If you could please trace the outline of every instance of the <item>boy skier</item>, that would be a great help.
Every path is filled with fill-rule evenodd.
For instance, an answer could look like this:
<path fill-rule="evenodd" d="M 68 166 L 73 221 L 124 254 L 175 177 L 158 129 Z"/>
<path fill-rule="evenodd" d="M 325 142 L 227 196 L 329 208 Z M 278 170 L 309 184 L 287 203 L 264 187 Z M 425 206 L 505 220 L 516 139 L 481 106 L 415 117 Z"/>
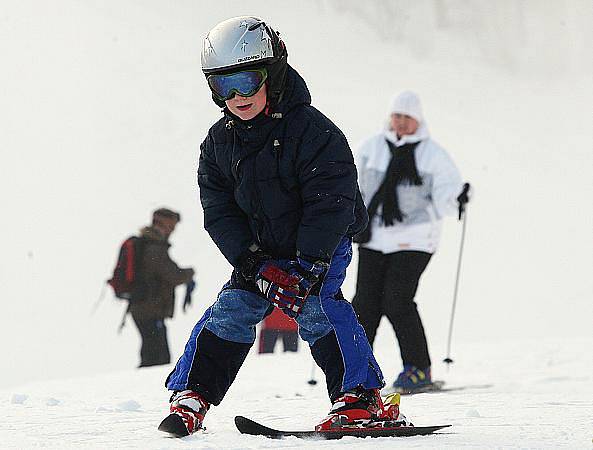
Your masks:
<path fill-rule="evenodd" d="M 215 26 L 205 38 L 202 53 L 202 67 L 215 103 L 223 109 L 224 117 L 213 125 L 201 146 L 198 180 L 206 230 L 234 269 L 230 279 L 223 287 L 216 300 L 194 327 L 183 354 L 166 380 L 166 387 L 172 391 L 170 414 L 158 428 L 177 436 L 189 435 L 200 429 L 208 409 L 221 402 L 255 340 L 255 326 L 276 307 L 297 320 L 300 336 L 309 344 L 313 357 L 326 376 L 328 394 L 333 405 L 329 414 L 316 428 L 321 431 L 347 424 L 363 426 L 394 412 L 382 403 L 379 390 L 384 384 L 383 376 L 351 305 L 343 298 L 340 289 L 352 256 L 352 237 L 367 225 L 367 213 L 357 185 L 357 175 L 351 151 L 343 134 L 330 120 L 310 105 L 311 97 L 303 79 L 287 62 L 287 50 L 279 35 L 261 19 L 246 16 L 229 19 Z M 401 414 L 398 419 L 404 426 L 409 424 Z"/>

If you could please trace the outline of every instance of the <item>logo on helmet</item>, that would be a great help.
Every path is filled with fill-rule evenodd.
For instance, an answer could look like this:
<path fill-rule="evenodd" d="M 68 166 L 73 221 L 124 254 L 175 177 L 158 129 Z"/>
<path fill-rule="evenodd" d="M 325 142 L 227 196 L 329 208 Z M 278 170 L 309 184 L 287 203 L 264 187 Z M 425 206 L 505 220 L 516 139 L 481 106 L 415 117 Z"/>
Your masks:
<path fill-rule="evenodd" d="M 204 47 L 203 54 L 208 56 L 211 55 L 216 54 L 216 52 L 213 47 L 208 37 L 207 37 L 204 42 Z"/>
<path fill-rule="evenodd" d="M 259 59 L 262 57 L 259 55 L 251 55 L 253 56 L 249 56 L 242 58 L 237 59 L 237 63 L 245 62 L 247 61 Z"/>

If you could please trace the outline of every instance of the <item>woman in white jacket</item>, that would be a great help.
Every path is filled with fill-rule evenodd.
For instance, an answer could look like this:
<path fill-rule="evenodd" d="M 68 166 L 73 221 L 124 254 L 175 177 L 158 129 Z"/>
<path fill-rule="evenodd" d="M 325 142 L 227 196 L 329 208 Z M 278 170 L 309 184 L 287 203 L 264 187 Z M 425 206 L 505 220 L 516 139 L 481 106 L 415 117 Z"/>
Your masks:
<path fill-rule="evenodd" d="M 410 391 L 431 383 L 430 358 L 423 326 L 414 300 L 420 277 L 438 246 L 443 216 L 456 214 L 467 200 L 459 171 L 446 151 L 430 138 L 418 96 L 414 92 L 406 91 L 397 96 L 391 105 L 388 129 L 365 141 L 356 155 L 360 187 L 370 218 L 367 230 L 354 238 L 359 244 L 358 280 L 353 306 L 372 346 L 381 316 L 386 315 L 396 332 L 404 368 L 395 381 L 394 388 L 403 391 Z"/>

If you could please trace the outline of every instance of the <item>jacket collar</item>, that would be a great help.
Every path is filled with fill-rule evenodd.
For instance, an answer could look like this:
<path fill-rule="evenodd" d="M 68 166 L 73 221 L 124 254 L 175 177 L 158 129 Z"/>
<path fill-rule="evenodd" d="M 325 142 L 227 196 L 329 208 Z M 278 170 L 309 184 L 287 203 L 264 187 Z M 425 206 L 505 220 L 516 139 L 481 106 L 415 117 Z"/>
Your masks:
<path fill-rule="evenodd" d="M 160 232 L 155 227 L 151 226 L 144 226 L 140 231 L 140 236 L 149 240 L 162 242 L 168 244 L 168 239 Z"/>

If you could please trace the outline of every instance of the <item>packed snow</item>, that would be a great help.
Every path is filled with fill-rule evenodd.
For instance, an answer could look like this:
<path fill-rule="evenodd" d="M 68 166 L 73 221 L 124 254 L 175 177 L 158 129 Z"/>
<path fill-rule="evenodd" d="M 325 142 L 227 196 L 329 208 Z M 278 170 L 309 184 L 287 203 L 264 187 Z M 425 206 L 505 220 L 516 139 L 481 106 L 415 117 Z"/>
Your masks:
<path fill-rule="evenodd" d="M 1 230 L 5 240 L 0 267 L 0 289 L 5 319 L 0 331 L 2 366 L 0 373 L 0 448 L 318 448 L 396 446 L 400 448 L 593 448 L 593 233 L 593 123 L 591 119 L 593 59 L 591 53 L 593 11 L 588 0 L 503 2 L 475 1 L 368 2 L 337 0 L 286 2 L 145 1 L 5 0 L 0 11 L 0 185 L 3 207 Z M 183 220 L 173 236 L 172 256 L 178 263 L 196 267 L 198 284 L 192 309 L 168 322 L 172 355 L 178 356 L 191 329 L 229 274 L 229 267 L 203 229 L 195 179 L 198 145 L 220 112 L 212 102 L 198 63 L 202 37 L 218 21 L 240 14 L 262 15 L 281 31 L 289 50 L 289 61 L 306 78 L 315 105 L 341 127 L 353 147 L 382 127 L 390 98 L 401 89 L 414 89 L 420 94 L 431 133 L 452 155 L 464 176 L 476 189 L 468 210 L 467 232 L 452 348 L 453 365 L 443 365 L 461 228 L 453 218 L 446 223 L 440 248 L 424 274 L 417 299 L 427 330 L 435 378 L 468 389 L 403 397 L 402 410 L 416 425 L 453 424 L 437 436 L 370 440 L 350 438 L 337 442 L 277 441 L 238 434 L 232 420 L 239 413 L 281 429 L 309 429 L 330 408 L 319 369 L 313 373 L 319 384 L 310 386 L 312 359 L 303 343 L 298 354 L 257 355 L 253 350 L 223 403 L 207 413 L 206 432 L 180 440 L 168 439 L 155 429 L 169 406 L 164 380 L 171 366 L 136 370 L 139 336 L 131 323 L 119 335 L 116 330 L 126 306 L 100 291 L 114 264 L 119 243 L 147 222 L 151 210 L 162 205 L 181 210 Z M 392 329 L 383 322 L 374 348 L 388 381 L 393 381 L 401 365 Z M 350 298 L 355 284 L 355 261 L 343 290 Z"/>
<path fill-rule="evenodd" d="M 319 384 L 310 386 L 312 360 L 305 348 L 296 354 L 280 353 L 262 356 L 253 350 L 222 404 L 207 413 L 205 432 L 179 440 L 166 437 L 155 428 L 167 413 L 167 395 L 162 383 L 171 367 L 121 371 L 101 375 L 33 382 L 2 391 L 0 410 L 3 416 L 1 448 L 135 448 L 156 449 L 175 448 L 248 449 L 271 448 L 373 448 L 384 446 L 431 449 L 488 448 L 592 448 L 593 389 L 591 351 L 593 339 L 547 340 L 501 340 L 497 342 L 466 344 L 457 346 L 458 358 L 448 373 L 442 364 L 435 364 L 435 378 L 445 379 L 450 387 L 468 387 L 464 390 L 402 397 L 401 411 L 417 425 L 453 424 L 438 435 L 417 437 L 369 439 L 345 438 L 337 442 L 305 441 L 289 438 L 279 441 L 239 434 L 233 423 L 234 415 L 245 415 L 275 428 L 306 430 L 323 417 L 329 406 L 319 369 L 313 375 Z M 378 356 L 386 373 L 392 379 L 398 367 L 390 349 L 393 337 L 385 325 L 377 341 Z"/>

